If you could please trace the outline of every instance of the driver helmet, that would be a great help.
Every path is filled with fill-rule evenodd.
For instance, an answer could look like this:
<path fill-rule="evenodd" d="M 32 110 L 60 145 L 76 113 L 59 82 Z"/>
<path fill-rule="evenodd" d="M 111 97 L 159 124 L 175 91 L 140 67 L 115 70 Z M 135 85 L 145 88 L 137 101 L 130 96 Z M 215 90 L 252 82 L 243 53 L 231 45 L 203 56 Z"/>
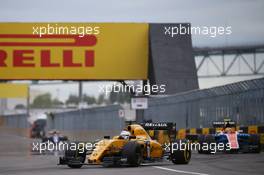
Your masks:
<path fill-rule="evenodd" d="M 128 139 L 131 134 L 129 131 L 125 130 L 123 130 L 122 132 L 121 130 L 120 136 L 125 139 Z"/>

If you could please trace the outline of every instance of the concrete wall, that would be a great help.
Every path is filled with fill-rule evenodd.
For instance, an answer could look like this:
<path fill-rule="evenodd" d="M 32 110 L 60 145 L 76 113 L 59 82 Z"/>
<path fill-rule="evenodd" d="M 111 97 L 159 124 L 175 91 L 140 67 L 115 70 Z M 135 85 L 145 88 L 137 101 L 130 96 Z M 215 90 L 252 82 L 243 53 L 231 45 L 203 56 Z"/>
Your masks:
<path fill-rule="evenodd" d="M 106 135 L 112 136 L 118 134 L 123 129 L 124 125 L 124 119 L 119 117 L 119 112 L 122 108 L 118 105 L 114 105 L 110 106 L 85 109 L 78 110 L 67 112 L 56 113 L 50 116 L 48 120 L 48 130 L 55 129 L 63 132 L 72 139 L 85 140 L 92 140 L 100 138 Z"/>
<path fill-rule="evenodd" d="M 150 43 L 150 62 L 149 66 L 150 84 L 156 84 L 160 85 L 162 84 L 166 85 L 166 94 L 173 94 L 177 93 L 191 90 L 198 89 L 198 81 L 193 53 L 191 36 L 190 34 L 180 35 L 180 34 L 172 36 L 168 35 L 165 35 L 165 28 L 174 27 L 180 28 L 180 25 L 187 27 L 191 24 L 183 23 L 184 24 L 150 24 L 150 31 L 149 35 Z"/>
<path fill-rule="evenodd" d="M 9 115 L 1 116 L 0 119 L 1 117 L 0 121 L 0 125 L 12 128 L 28 128 L 29 126 L 29 124 L 27 120 L 27 115 L 25 114 L 18 114 L 14 115 Z"/>
<path fill-rule="evenodd" d="M 10 115 L 0 116 L 0 132 L 3 133 L 22 136 L 26 137 L 29 136 L 29 124 L 27 120 L 27 115 L 25 114 L 18 114 L 16 115 Z"/>
<path fill-rule="evenodd" d="M 124 118 L 119 118 L 119 111 L 123 108 L 118 105 L 114 105 L 110 106 L 85 109 L 77 110 L 65 112 L 53 113 L 48 118 L 46 131 L 55 129 L 58 130 L 63 134 L 67 136 L 72 140 L 81 140 L 86 141 L 98 139 L 104 136 L 111 136 L 118 135 L 124 126 Z M 24 114 L 17 114 L 15 115 L 8 115 L 0 117 L 0 131 L 4 133 L 9 134 L 24 136 L 29 136 L 29 129 L 30 125 L 27 121 L 27 116 Z"/>

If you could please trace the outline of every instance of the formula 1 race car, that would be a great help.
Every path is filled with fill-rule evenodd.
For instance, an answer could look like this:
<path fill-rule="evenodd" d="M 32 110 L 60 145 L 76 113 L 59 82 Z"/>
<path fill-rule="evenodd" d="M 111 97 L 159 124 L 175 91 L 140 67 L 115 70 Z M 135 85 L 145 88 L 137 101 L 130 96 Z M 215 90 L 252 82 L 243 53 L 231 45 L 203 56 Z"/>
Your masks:
<path fill-rule="evenodd" d="M 66 150 L 64 156 L 59 159 L 59 165 L 67 165 L 72 168 L 80 168 L 84 165 L 103 165 L 104 167 L 119 166 L 123 165 L 136 167 L 144 162 L 148 162 L 162 161 L 165 159 L 172 161 L 175 164 L 188 164 L 190 160 L 191 156 L 191 151 L 187 148 L 183 150 L 175 150 L 173 151 L 164 149 L 163 145 L 156 141 L 152 139 L 144 128 L 145 127 L 149 129 L 163 129 L 172 130 L 177 128 L 169 127 L 173 125 L 166 123 L 146 123 L 142 125 L 138 124 L 130 124 L 123 130 L 119 136 L 115 136 L 111 139 L 109 138 L 105 138 L 99 141 L 91 152 L 85 151 L 81 153 L 77 150 Z M 173 140 L 176 142 L 178 140 Z M 172 141 L 174 138 L 171 138 Z"/>
<path fill-rule="evenodd" d="M 43 138 L 45 135 L 46 119 L 36 119 L 38 120 L 34 121 L 30 129 L 30 138 Z"/>
<path fill-rule="evenodd" d="M 43 137 L 42 139 L 42 143 L 52 142 L 54 144 L 58 144 L 60 142 L 64 142 L 68 141 L 68 137 L 64 136 L 61 135 L 59 131 L 53 130 L 54 131 L 50 131 L 48 132 L 49 136 L 47 137 Z"/>
<path fill-rule="evenodd" d="M 201 145 L 205 143 L 210 144 L 217 144 L 221 143 L 226 146 L 225 147 L 224 149 L 220 150 L 215 149 L 218 151 L 223 151 L 229 153 L 235 153 L 239 152 L 246 153 L 260 153 L 261 149 L 260 136 L 256 134 L 250 134 L 244 133 L 241 131 L 237 131 L 235 122 L 230 120 L 224 120 L 226 121 L 221 121 L 213 122 L 213 126 L 218 129 L 215 134 L 201 135 L 198 136 L 198 141 Z M 206 150 L 200 149 L 197 152 L 202 154 L 205 153 L 209 154 L 212 153 L 210 149 Z"/>
<path fill-rule="evenodd" d="M 59 131 L 53 130 L 48 132 L 48 137 L 42 137 L 42 139 L 40 140 L 34 140 L 32 144 L 32 147 L 31 152 L 34 154 L 53 154 L 57 155 L 63 153 L 63 146 L 61 149 L 60 145 L 62 145 L 66 143 L 68 143 L 68 137 L 62 135 Z"/>

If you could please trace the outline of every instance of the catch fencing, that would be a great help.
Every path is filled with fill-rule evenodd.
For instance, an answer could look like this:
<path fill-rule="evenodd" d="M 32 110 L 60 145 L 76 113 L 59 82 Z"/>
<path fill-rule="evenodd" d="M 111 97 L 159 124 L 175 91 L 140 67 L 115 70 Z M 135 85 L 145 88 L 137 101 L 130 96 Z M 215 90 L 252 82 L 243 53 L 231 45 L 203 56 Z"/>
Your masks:
<path fill-rule="evenodd" d="M 191 91 L 166 97 L 154 97 L 149 99 L 149 108 L 143 111 L 145 120 L 151 120 L 155 122 L 166 121 L 177 123 L 177 128 L 194 128 L 211 127 L 213 121 L 219 121 L 228 118 L 236 121 L 238 125 L 242 126 L 255 125 L 264 125 L 264 78 L 259 79 L 249 80 L 208 89 Z"/>

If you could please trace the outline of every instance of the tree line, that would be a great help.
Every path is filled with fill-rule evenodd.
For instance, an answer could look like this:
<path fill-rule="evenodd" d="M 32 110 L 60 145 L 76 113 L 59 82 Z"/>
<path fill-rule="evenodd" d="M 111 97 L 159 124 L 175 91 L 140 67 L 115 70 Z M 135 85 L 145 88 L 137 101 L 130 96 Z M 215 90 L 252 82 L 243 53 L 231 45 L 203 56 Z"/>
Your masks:
<path fill-rule="evenodd" d="M 91 105 L 100 105 L 104 104 L 108 105 L 113 104 L 119 104 L 130 103 L 130 94 L 126 92 L 120 92 L 118 93 L 113 91 L 109 93 L 111 94 L 106 95 L 103 93 L 101 94 L 97 97 L 91 96 L 84 94 L 82 97 L 82 102 L 87 104 L 88 106 Z M 78 95 L 73 95 L 73 94 L 69 96 L 67 100 L 63 102 L 56 98 L 52 98 L 52 96 L 50 93 L 47 93 L 36 96 L 36 97 L 30 105 L 31 108 L 53 108 L 60 107 L 65 105 L 68 106 L 72 105 L 76 106 L 78 105 L 80 100 Z M 14 108 L 18 109 L 22 109 L 24 105 L 19 104 Z"/>

